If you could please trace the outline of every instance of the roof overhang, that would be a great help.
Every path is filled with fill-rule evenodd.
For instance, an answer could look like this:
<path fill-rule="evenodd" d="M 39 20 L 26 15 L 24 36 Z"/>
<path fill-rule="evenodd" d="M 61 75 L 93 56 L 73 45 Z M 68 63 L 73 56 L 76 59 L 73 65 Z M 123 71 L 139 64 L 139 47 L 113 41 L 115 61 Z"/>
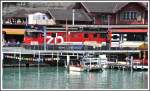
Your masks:
<path fill-rule="evenodd" d="M 119 33 L 117 32 L 122 33 L 133 33 L 131 32 L 138 33 L 147 33 L 148 31 L 148 29 L 113 29 L 110 31 L 114 32 Z"/>
<path fill-rule="evenodd" d="M 7 33 L 5 34 L 18 35 L 24 35 L 25 31 L 25 29 L 12 29 L 6 28 L 1 30 Z"/>

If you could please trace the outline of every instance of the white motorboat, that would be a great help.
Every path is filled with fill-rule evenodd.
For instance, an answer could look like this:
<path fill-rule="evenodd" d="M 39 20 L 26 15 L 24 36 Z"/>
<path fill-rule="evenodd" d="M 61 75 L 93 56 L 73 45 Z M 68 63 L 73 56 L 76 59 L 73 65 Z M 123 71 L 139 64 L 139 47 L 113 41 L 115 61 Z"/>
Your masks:
<path fill-rule="evenodd" d="M 102 67 L 102 68 L 106 69 L 104 68 L 108 68 L 108 61 L 106 60 L 108 60 L 105 54 L 103 55 L 99 55 L 100 61 L 102 63 L 100 63 Z"/>
<path fill-rule="evenodd" d="M 73 71 L 80 72 L 84 71 L 84 68 L 82 67 L 71 65 L 69 67 L 69 71 Z"/>
<path fill-rule="evenodd" d="M 83 57 L 81 61 L 80 60 L 80 64 L 78 61 L 78 64 L 74 65 L 70 65 L 69 67 L 69 71 L 75 71 L 79 72 L 86 71 L 102 71 L 103 67 L 105 66 L 106 62 L 104 61 L 108 60 L 103 58 L 105 57 L 102 58 L 101 56 L 97 57 L 91 56 L 87 56 Z M 102 62 L 103 59 L 104 62 Z"/>
<path fill-rule="evenodd" d="M 84 58 L 83 64 L 84 70 L 85 71 L 101 71 L 102 69 L 102 67 L 100 63 L 100 59 L 98 58 L 96 58 L 92 57 L 94 58 L 89 57 L 88 58 Z"/>

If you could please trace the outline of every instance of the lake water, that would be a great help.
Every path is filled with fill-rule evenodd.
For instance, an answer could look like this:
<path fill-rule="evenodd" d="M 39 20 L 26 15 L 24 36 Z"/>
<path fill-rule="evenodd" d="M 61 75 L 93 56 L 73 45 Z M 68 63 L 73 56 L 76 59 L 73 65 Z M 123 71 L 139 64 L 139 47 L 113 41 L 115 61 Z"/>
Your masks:
<path fill-rule="evenodd" d="M 2 80 L 3 84 L 3 89 L 148 89 L 148 71 L 132 71 L 134 72 L 128 71 L 119 70 L 109 69 L 105 70 L 102 72 L 69 72 L 63 67 L 27 67 L 29 68 L 23 67 L 14 67 L 10 68 L 3 68 L 3 76 Z"/>

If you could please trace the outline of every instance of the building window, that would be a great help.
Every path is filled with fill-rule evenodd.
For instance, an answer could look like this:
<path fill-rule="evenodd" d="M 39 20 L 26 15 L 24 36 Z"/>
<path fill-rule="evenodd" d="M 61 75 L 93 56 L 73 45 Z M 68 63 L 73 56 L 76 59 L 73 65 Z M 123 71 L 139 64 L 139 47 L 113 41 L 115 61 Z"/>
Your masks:
<path fill-rule="evenodd" d="M 136 20 L 141 16 L 140 13 L 139 13 L 135 11 L 125 11 L 127 12 L 122 12 L 120 15 L 120 19 L 129 20 Z"/>
<path fill-rule="evenodd" d="M 37 20 L 37 17 L 33 15 L 33 20 Z"/>
<path fill-rule="evenodd" d="M 146 36 L 145 34 L 141 34 L 129 33 L 131 34 L 127 34 L 127 41 L 144 41 Z"/>
<path fill-rule="evenodd" d="M 47 17 L 43 16 L 43 20 L 47 19 L 45 18 Z"/>
<path fill-rule="evenodd" d="M 104 14 L 100 16 L 101 20 L 106 21 L 108 20 L 108 16 Z"/>
<path fill-rule="evenodd" d="M 84 38 L 88 38 L 88 34 L 84 34 Z"/>
<path fill-rule="evenodd" d="M 41 20 L 41 17 L 38 15 L 33 15 L 33 20 Z"/>

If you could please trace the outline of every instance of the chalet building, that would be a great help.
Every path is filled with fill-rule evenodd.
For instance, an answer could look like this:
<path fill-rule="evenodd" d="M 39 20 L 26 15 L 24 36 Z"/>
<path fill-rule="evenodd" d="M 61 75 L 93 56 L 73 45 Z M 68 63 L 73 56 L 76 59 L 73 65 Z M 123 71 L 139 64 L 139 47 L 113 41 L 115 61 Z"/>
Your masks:
<path fill-rule="evenodd" d="M 138 2 L 78 2 L 77 4 L 76 2 L 72 9 L 55 9 L 43 8 L 36 10 L 30 9 L 32 10 L 19 10 L 9 14 L 3 16 L 3 25 L 24 25 L 28 24 L 32 25 L 36 24 L 43 25 L 62 25 L 66 24 L 66 19 L 68 24 L 68 25 L 80 27 L 83 27 L 91 25 L 93 27 L 104 28 L 109 29 L 107 30 L 111 32 L 111 47 L 131 47 L 136 48 L 141 45 L 145 42 L 147 43 L 148 22 L 148 12 L 147 7 L 145 4 Z M 16 28 L 12 28 L 13 30 L 9 28 L 8 30 L 6 26 L 3 30 L 4 31 L 6 35 L 10 35 L 14 33 L 15 30 L 17 34 Z"/>
<path fill-rule="evenodd" d="M 103 25 L 108 24 L 114 25 L 118 24 L 116 25 L 129 24 L 147 24 L 148 20 L 147 14 L 148 16 L 147 6 L 145 4 L 138 2 L 79 2 L 81 3 L 76 3 L 76 5 L 72 8 L 79 9 L 83 9 L 93 20 L 93 24 L 99 25 Z"/>
<path fill-rule="evenodd" d="M 147 42 L 147 38 L 148 26 L 147 27 L 148 21 L 148 12 L 146 4 L 145 4 L 138 2 L 98 2 L 79 2 L 81 3 L 76 3 L 74 7 L 72 8 L 77 9 L 82 9 L 93 19 L 93 23 L 94 25 L 105 26 L 105 28 L 109 28 L 107 29 L 112 32 L 111 45 L 111 47 L 131 47 L 136 48 L 141 45 L 145 42 Z"/>

